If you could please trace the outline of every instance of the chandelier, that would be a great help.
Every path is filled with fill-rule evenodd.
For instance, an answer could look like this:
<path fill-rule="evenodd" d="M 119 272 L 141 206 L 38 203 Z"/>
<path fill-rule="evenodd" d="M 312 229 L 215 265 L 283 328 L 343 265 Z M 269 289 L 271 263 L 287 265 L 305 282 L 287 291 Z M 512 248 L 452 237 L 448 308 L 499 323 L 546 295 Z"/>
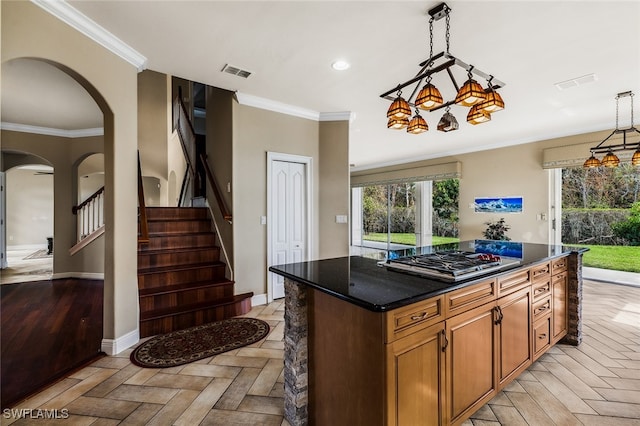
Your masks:
<path fill-rule="evenodd" d="M 615 152 L 636 150 L 631 159 L 632 166 L 640 166 L 640 141 L 633 143 L 627 143 L 627 133 L 640 133 L 640 130 L 634 127 L 633 120 L 633 98 L 634 94 L 631 90 L 626 92 L 618 93 L 616 97 L 616 126 L 612 133 L 596 146 L 590 149 L 591 155 L 585 162 L 583 168 L 593 168 L 603 166 L 611 168 L 619 166 L 620 160 Z M 629 128 L 619 129 L 619 99 L 625 97 L 630 97 L 630 111 L 631 123 Z M 604 145 L 610 138 L 617 134 L 623 134 L 622 143 L 608 145 Z M 594 154 L 602 154 L 603 152 L 605 155 L 601 161 Z"/>
<path fill-rule="evenodd" d="M 428 11 L 430 16 L 429 25 L 430 49 L 429 58 L 419 64 L 421 70 L 412 78 L 379 96 L 392 102 L 387 112 L 387 127 L 395 130 L 406 129 L 407 133 L 417 134 L 425 132 L 429 129 L 427 122 L 420 114 L 419 109 L 432 112 L 444 107 L 445 111 L 436 128 L 444 132 L 456 130 L 459 126 L 457 119 L 450 111 L 453 104 L 469 108 L 466 121 L 474 125 L 490 121 L 492 113 L 504 109 L 504 101 L 496 90 L 506 85 L 504 83 L 453 56 L 449 51 L 450 39 L 450 9 L 444 2 Z M 433 22 L 446 17 L 446 30 L 445 35 L 446 51 L 433 55 Z M 445 101 L 440 91 L 432 82 L 433 76 L 445 71 L 457 93 L 454 99 Z M 462 68 L 466 73 L 466 81 L 460 88 L 451 70 L 457 67 Z M 485 89 L 474 79 L 474 75 L 487 81 L 487 85 Z M 402 97 L 402 89 L 411 90 L 411 94 L 406 99 Z M 412 107 L 415 113 L 412 118 Z"/>

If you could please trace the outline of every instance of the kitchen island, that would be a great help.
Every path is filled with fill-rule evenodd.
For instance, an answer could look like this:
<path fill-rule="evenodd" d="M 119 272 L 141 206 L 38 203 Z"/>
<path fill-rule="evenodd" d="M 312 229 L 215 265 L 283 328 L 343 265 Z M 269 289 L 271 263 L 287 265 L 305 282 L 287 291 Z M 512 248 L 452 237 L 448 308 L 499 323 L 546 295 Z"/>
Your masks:
<path fill-rule="evenodd" d="M 380 259 L 354 256 L 274 266 L 269 270 L 285 277 L 285 416 L 291 425 L 358 425 L 405 425 L 460 424 L 516 377 L 559 340 L 576 345 L 581 341 L 581 262 L 583 249 L 541 244 L 476 241 L 387 252 L 388 259 L 454 250 L 466 253 L 489 253 L 510 258 L 508 266 L 457 281 L 446 281 L 400 272 L 384 266 Z"/>

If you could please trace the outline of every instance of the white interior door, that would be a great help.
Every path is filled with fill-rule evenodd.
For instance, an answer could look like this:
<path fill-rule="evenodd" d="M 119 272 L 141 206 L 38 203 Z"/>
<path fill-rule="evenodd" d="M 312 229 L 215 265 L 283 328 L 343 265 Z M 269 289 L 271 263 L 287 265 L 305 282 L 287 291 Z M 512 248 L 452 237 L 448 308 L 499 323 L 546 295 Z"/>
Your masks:
<path fill-rule="evenodd" d="M 270 212 L 272 228 L 271 233 L 271 265 L 275 265 L 299 262 L 307 260 L 308 247 L 307 234 L 307 164 L 284 161 L 273 161 L 271 168 L 271 207 Z M 284 277 L 271 273 L 273 299 L 284 297 Z"/>

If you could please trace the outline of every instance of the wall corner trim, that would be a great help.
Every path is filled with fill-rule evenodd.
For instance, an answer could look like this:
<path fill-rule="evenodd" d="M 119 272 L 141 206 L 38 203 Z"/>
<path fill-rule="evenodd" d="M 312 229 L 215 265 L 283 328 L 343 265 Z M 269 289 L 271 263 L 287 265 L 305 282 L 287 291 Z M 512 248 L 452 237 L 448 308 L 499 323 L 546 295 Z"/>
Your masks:
<path fill-rule="evenodd" d="M 64 0 L 53 1 L 43 0 L 31 0 L 31 2 L 75 29 L 132 65 L 140 72 L 146 68 L 147 58 L 141 54 L 91 19 L 76 9 Z"/>
<path fill-rule="evenodd" d="M 131 347 L 140 341 L 139 332 L 140 330 L 136 329 L 116 339 L 103 339 L 101 343 L 101 350 L 108 355 L 112 356 L 117 354 Z"/>

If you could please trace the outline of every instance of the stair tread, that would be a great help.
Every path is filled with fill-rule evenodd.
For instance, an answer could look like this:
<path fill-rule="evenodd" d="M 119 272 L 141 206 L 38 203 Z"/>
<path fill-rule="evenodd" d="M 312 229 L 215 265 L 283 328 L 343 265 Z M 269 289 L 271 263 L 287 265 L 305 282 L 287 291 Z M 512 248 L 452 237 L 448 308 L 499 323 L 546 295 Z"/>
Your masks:
<path fill-rule="evenodd" d="M 208 246 L 185 247 L 171 248 L 164 248 L 148 250 L 139 250 L 137 255 L 146 255 L 169 254 L 195 252 L 211 250 L 219 250 L 219 247 L 215 245 Z"/>
<path fill-rule="evenodd" d="M 207 301 L 190 304 L 187 304 L 176 307 L 158 309 L 140 313 L 140 322 L 147 321 L 169 316 L 183 314 L 199 310 L 208 309 L 212 309 L 217 307 L 242 301 L 253 296 L 253 292 L 249 292 L 224 298 L 220 298 L 213 301 Z"/>
<path fill-rule="evenodd" d="M 146 297 L 174 292 L 178 292 L 182 290 L 193 290 L 224 285 L 234 284 L 234 281 L 224 279 L 219 280 L 210 280 L 199 282 L 190 282 L 186 283 L 147 288 L 138 290 L 140 297 Z"/>
<path fill-rule="evenodd" d="M 157 267 L 141 268 L 138 269 L 138 275 L 145 275 L 155 273 L 159 273 L 179 271 L 183 271 L 195 269 L 206 268 L 216 268 L 225 266 L 224 262 L 218 261 L 213 262 L 209 262 L 178 265 L 173 265 Z"/>

